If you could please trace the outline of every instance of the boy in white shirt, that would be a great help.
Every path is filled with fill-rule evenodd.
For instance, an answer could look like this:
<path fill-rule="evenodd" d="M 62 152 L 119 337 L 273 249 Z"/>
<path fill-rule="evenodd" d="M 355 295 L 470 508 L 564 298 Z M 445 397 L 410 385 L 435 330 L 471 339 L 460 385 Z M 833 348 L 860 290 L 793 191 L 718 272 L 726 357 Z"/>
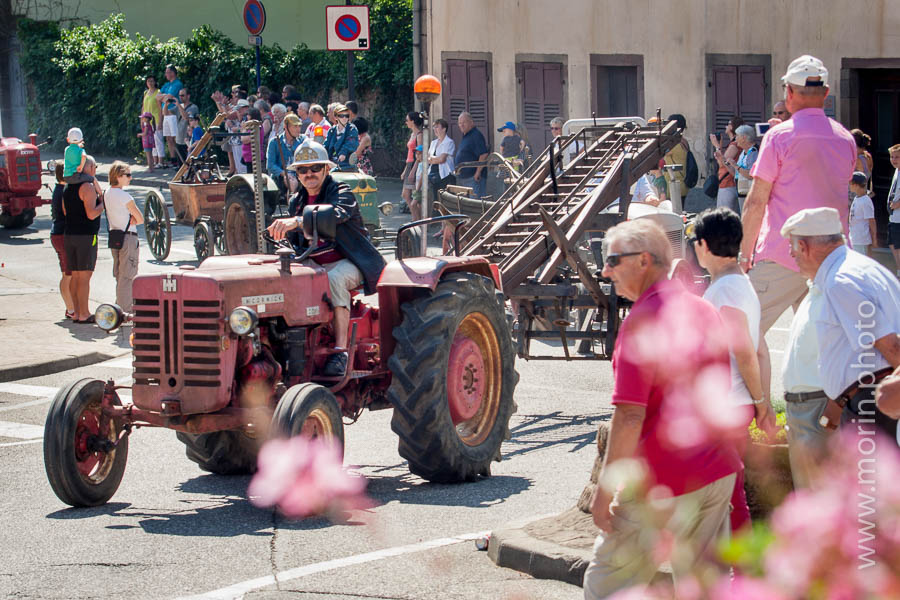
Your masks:
<path fill-rule="evenodd" d="M 854 196 L 850 209 L 849 232 L 850 241 L 853 249 L 867 256 L 871 256 L 871 249 L 877 241 L 874 206 L 866 190 L 867 180 L 867 175 L 859 170 L 852 175 L 849 187 Z"/>

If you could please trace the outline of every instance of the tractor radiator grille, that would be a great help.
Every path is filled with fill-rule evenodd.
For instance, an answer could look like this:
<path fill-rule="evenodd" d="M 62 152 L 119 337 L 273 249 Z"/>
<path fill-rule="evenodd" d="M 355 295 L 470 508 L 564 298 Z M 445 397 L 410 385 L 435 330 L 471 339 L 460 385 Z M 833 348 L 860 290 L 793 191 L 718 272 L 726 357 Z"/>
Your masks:
<path fill-rule="evenodd" d="M 683 234 L 681 230 L 673 230 L 671 231 L 667 231 L 666 234 L 672 248 L 673 254 L 673 258 L 684 258 L 683 239 Z"/>
<path fill-rule="evenodd" d="M 177 388 L 181 384 L 185 387 L 205 387 L 214 388 L 220 386 L 220 342 L 222 325 L 220 301 L 173 299 L 134 299 L 134 379 L 136 384 Z"/>
<path fill-rule="evenodd" d="M 20 183 L 31 182 L 40 182 L 41 174 L 41 168 L 39 156 L 34 153 L 29 155 L 18 155 L 15 160 L 16 170 L 16 178 Z"/>

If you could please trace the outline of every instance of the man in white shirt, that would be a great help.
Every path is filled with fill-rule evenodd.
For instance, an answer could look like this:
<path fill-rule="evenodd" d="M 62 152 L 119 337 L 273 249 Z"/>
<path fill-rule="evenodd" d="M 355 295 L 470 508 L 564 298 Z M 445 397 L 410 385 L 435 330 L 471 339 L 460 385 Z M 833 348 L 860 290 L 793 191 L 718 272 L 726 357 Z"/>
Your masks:
<path fill-rule="evenodd" d="M 900 172 L 900 144 L 892 146 L 889 150 L 890 156 L 890 162 L 895 169 L 888 197 L 889 226 L 888 233 L 888 245 L 891 247 L 897 270 L 897 277 L 900 278 L 900 183 L 898 175 Z"/>
<path fill-rule="evenodd" d="M 900 282 L 886 269 L 874 260 L 848 249 L 844 242 L 841 219 L 836 209 L 823 207 L 802 210 L 788 218 L 781 230 L 781 235 L 790 240 L 791 253 L 802 273 L 813 280 L 814 285 L 823 292 L 822 308 L 813 315 L 821 351 L 818 362 L 818 369 L 825 393 L 842 411 L 840 419 L 842 425 L 852 424 L 853 429 L 874 423 L 893 438 L 897 437 L 897 422 L 876 409 L 874 397 L 875 384 L 900 365 Z M 826 412 L 826 418 L 833 423 L 832 413 Z"/>

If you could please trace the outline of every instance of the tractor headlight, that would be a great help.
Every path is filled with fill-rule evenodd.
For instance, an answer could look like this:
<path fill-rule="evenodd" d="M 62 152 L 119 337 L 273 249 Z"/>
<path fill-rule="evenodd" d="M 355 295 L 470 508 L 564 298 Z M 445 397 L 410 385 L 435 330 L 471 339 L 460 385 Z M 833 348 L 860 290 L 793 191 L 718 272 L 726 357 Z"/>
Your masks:
<path fill-rule="evenodd" d="M 124 320 L 124 313 L 118 305 L 112 304 L 101 304 L 96 309 L 94 315 L 96 324 L 102 329 L 106 331 L 112 331 L 119 327 Z"/>
<path fill-rule="evenodd" d="M 229 326 L 234 333 L 241 336 L 246 335 L 254 331 L 258 324 L 258 317 L 255 311 L 247 307 L 242 306 L 234 309 L 231 313 L 228 320 Z"/>
<path fill-rule="evenodd" d="M 382 202 L 378 207 L 381 213 L 386 216 L 392 214 L 394 207 L 393 203 L 389 202 Z"/>

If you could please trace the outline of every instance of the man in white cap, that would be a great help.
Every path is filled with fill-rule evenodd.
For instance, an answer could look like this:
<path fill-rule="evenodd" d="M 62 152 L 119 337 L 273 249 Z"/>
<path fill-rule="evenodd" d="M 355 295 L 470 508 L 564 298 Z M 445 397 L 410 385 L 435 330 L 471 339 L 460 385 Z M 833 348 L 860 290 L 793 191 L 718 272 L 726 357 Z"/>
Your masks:
<path fill-rule="evenodd" d="M 822 425 L 835 424 L 835 404 L 842 409 L 840 423 L 873 431 L 876 425 L 893 438 L 897 437 L 897 422 L 875 408 L 874 393 L 877 383 L 900 365 L 900 282 L 885 268 L 876 261 L 859 253 L 850 251 L 842 234 L 844 221 L 836 209 L 822 207 L 802 210 L 787 219 L 781 229 L 781 234 L 790 244 L 791 253 L 802 274 L 812 280 L 823 296 L 821 307 L 812 316 L 815 323 L 819 349 L 818 370 L 825 392 L 830 400 Z"/>
<path fill-rule="evenodd" d="M 371 243 L 354 195 L 347 184 L 338 182 L 329 175 L 334 165 L 323 145 L 306 138 L 294 152 L 294 160 L 289 167 L 295 171 L 302 186 L 291 200 L 288 210 L 292 217 L 276 219 L 267 229 L 276 241 L 288 237 L 288 233 L 299 228 L 304 235 L 290 234 L 291 242 L 301 250 L 308 246 L 313 233 L 302 228 L 303 209 L 314 204 L 334 207 L 336 226 L 334 240 L 319 239 L 322 250 L 313 251 L 311 259 L 327 270 L 332 304 L 334 308 L 334 329 L 335 347 L 324 367 L 323 374 L 327 376 L 342 376 L 348 365 L 348 337 L 351 291 L 364 283 L 366 294 L 372 294 L 385 264 L 384 258 Z"/>
<path fill-rule="evenodd" d="M 848 196 L 850 179 L 855 167 L 856 149 L 854 139 L 843 126 L 826 116 L 823 109 L 828 90 L 828 71 L 819 59 L 805 55 L 793 61 L 782 78 L 785 90 L 784 103 L 793 117 L 771 129 L 763 138 L 758 157 L 751 170 L 753 182 L 743 208 L 743 239 L 741 247 L 741 266 L 747 271 L 760 300 L 761 309 L 759 354 L 764 393 L 768 397 L 770 393 L 771 363 L 764 335 L 790 305 L 796 310 L 807 291 L 806 278 L 791 259 L 789 243 L 778 234 L 788 217 L 803 209 L 829 206 L 839 212 L 845 234 L 849 217 Z"/>

